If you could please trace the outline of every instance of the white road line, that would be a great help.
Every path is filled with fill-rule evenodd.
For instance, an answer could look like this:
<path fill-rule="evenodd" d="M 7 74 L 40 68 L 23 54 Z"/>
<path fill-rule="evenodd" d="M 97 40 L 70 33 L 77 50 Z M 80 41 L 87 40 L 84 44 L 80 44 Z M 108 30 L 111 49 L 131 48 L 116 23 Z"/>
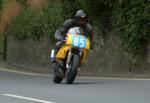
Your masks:
<path fill-rule="evenodd" d="M 15 98 L 22 99 L 26 100 L 33 101 L 41 103 L 54 103 L 56 102 L 52 102 L 38 99 L 31 98 L 29 97 L 25 97 L 17 95 L 9 94 L 2 94 L 2 95 Z"/>
<path fill-rule="evenodd" d="M 139 78 L 141 77 L 137 78 L 133 78 L 129 77 L 131 78 L 125 77 L 78 77 L 76 78 L 83 79 L 98 79 L 111 80 L 132 80 L 130 81 L 135 80 L 139 80 L 150 81 L 150 79 L 148 78 Z"/>
<path fill-rule="evenodd" d="M 150 77 L 143 78 L 141 77 L 143 77 L 145 76 L 143 75 L 144 76 L 141 75 L 140 74 L 141 78 L 140 77 L 136 76 L 138 77 L 132 77 L 134 78 L 130 77 L 87 77 L 77 76 L 77 78 L 86 79 L 107 79 L 105 80 L 110 79 L 113 80 L 111 79 L 118 80 L 145 80 L 150 81 Z M 23 71 L 25 72 L 22 71 L 12 70 L 4 68 L 0 68 L 1 71 L 10 72 L 24 75 L 31 75 L 36 76 L 49 77 L 49 76 L 52 77 L 52 74 L 45 74 L 31 73 L 27 72 Z M 147 76 L 149 76 L 148 74 Z"/>
<path fill-rule="evenodd" d="M 0 71 L 8 72 L 20 74 L 27 75 L 40 76 L 46 76 L 44 77 L 52 76 L 50 74 L 46 74 L 38 73 L 34 73 L 25 71 L 13 70 L 4 68 L 0 68 Z"/>

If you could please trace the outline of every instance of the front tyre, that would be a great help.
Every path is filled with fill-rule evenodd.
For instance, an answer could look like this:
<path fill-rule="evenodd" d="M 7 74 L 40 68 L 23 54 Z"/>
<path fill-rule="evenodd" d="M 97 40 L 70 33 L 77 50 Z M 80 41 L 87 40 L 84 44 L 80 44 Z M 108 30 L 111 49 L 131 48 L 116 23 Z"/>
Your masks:
<path fill-rule="evenodd" d="M 67 70 L 66 75 L 66 83 L 68 84 L 72 84 L 75 79 L 75 78 L 77 74 L 80 61 L 80 59 L 79 55 L 74 55 L 72 59 L 70 64 L 70 68 Z"/>

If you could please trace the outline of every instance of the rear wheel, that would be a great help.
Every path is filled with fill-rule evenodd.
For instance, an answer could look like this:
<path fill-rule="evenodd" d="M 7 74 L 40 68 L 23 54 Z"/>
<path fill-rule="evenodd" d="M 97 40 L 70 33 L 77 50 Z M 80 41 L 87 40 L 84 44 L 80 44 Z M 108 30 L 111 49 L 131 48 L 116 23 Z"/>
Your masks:
<path fill-rule="evenodd" d="M 70 68 L 67 70 L 66 75 L 66 83 L 68 84 L 72 84 L 75 79 L 76 76 L 78 71 L 78 67 L 80 62 L 80 58 L 79 55 L 74 55 L 72 59 L 70 64 Z"/>

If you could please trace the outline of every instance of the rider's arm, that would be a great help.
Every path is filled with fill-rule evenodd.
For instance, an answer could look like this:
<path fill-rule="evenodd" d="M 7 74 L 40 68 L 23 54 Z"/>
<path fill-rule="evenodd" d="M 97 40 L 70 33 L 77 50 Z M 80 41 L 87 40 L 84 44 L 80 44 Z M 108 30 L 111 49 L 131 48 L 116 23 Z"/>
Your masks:
<path fill-rule="evenodd" d="M 75 23 L 74 19 L 69 19 L 67 20 L 66 20 L 60 28 L 56 30 L 55 34 L 55 38 L 56 40 L 60 40 L 64 39 L 68 30 L 75 25 Z"/>
<path fill-rule="evenodd" d="M 55 39 L 59 41 L 62 41 L 64 38 L 65 28 L 64 27 L 60 27 L 60 28 L 56 30 L 55 35 Z"/>

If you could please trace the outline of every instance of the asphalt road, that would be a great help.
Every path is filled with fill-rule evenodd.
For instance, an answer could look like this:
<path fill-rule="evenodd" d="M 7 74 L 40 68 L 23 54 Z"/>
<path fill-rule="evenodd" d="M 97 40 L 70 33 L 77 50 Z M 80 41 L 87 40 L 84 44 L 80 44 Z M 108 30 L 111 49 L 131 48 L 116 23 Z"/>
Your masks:
<path fill-rule="evenodd" d="M 102 78 L 78 78 L 76 79 L 74 84 L 70 85 L 65 84 L 64 82 L 61 84 L 54 84 L 51 79 L 52 79 L 50 75 L 34 75 L 24 74 L 2 71 L 0 69 L 0 103 L 150 103 L 150 80 L 134 79 L 122 79 Z"/>

